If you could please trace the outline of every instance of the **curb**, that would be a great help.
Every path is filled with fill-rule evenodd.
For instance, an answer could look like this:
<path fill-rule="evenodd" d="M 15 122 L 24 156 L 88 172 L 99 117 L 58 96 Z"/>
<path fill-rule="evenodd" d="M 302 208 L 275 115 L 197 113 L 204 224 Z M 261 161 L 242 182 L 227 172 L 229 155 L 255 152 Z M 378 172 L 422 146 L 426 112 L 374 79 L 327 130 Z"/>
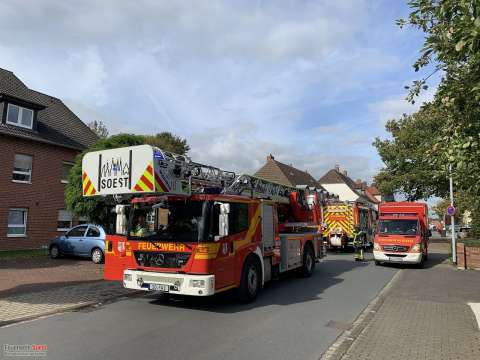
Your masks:
<path fill-rule="evenodd" d="M 351 329 L 345 331 L 339 335 L 332 345 L 320 356 L 319 360 L 340 360 L 350 348 L 354 341 L 366 327 L 370 322 L 378 310 L 384 302 L 388 292 L 403 274 L 403 269 L 400 269 L 392 278 L 381 290 L 378 294 L 366 307 L 354 321 L 352 325 Z"/>
<path fill-rule="evenodd" d="M 20 323 L 27 322 L 37 319 L 47 317 L 58 314 L 80 310 L 88 308 L 94 306 L 100 306 L 114 301 L 121 298 L 128 298 L 136 296 L 145 293 L 142 291 L 136 291 L 129 294 L 122 294 L 114 295 L 104 299 L 94 301 L 90 301 L 86 302 L 66 308 L 44 312 L 45 313 L 30 316 L 22 317 L 17 319 L 5 321 L 0 321 L 0 329 L 16 324 Z"/>

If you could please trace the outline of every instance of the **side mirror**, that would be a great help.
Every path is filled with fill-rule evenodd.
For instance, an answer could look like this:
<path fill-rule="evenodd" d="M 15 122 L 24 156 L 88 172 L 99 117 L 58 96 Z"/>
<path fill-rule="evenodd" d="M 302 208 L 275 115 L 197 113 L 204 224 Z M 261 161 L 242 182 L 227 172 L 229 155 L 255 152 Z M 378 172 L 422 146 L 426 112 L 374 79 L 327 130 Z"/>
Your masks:
<path fill-rule="evenodd" d="M 219 237 L 221 237 L 228 236 L 229 230 L 228 217 L 228 213 L 226 214 L 220 214 L 219 217 Z"/>
<path fill-rule="evenodd" d="M 127 233 L 127 226 L 128 222 L 126 212 L 127 214 L 126 208 L 127 210 L 128 205 L 116 205 L 115 209 L 116 215 L 115 233 L 121 235 L 126 235 Z"/>

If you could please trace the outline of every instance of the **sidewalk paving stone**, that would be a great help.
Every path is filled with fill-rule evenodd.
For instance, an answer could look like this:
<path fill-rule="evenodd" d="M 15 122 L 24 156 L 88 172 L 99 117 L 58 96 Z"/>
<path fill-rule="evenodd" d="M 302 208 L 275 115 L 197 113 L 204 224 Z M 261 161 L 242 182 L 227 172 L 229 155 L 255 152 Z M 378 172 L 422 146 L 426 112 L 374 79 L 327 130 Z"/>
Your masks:
<path fill-rule="evenodd" d="M 480 359 L 480 333 L 475 316 L 468 303 L 480 301 L 480 278 L 477 271 L 458 271 L 448 263 L 445 249 L 434 249 L 426 269 L 417 269 L 405 268 L 390 288 L 379 301 L 376 312 L 356 336 L 350 339 L 351 344 L 341 359 L 345 360 L 408 359 L 436 360 L 449 359 L 475 360 Z"/>
<path fill-rule="evenodd" d="M 41 316 L 104 302 L 110 299 L 119 297 L 132 295 L 137 293 L 136 291 L 125 289 L 120 282 L 95 281 L 95 282 L 71 285 L 42 291 L 16 294 L 4 297 L 0 299 L 0 327 L 10 323 Z"/>

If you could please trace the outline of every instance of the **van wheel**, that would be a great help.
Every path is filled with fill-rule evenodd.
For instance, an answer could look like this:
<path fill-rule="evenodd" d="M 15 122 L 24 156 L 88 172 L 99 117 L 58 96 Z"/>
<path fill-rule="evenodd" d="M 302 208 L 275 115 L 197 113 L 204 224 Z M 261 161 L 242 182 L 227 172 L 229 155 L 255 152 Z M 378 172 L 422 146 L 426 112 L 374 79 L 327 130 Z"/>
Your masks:
<path fill-rule="evenodd" d="M 240 301 L 246 303 L 252 302 L 257 296 L 261 286 L 261 271 L 259 261 L 253 256 L 248 256 L 244 264 L 242 274 L 241 282 L 240 286 L 237 290 L 237 295 Z"/>
<path fill-rule="evenodd" d="M 104 256 L 102 250 L 98 248 L 94 248 L 92 251 L 91 256 L 92 262 L 96 264 L 99 264 L 103 262 L 104 258 Z"/>
<path fill-rule="evenodd" d="M 303 262 L 301 270 L 301 275 L 306 278 L 311 276 L 313 273 L 315 269 L 315 262 L 313 250 L 311 245 L 307 244 L 304 248 L 303 258 Z"/>
<path fill-rule="evenodd" d="M 418 269 L 423 269 L 424 267 L 425 262 L 425 258 L 423 255 L 421 261 L 417 264 L 414 266 Z"/>
<path fill-rule="evenodd" d="M 60 257 L 60 252 L 58 246 L 54 245 L 53 244 L 50 248 L 49 252 L 50 256 L 52 259 L 56 259 Z"/>

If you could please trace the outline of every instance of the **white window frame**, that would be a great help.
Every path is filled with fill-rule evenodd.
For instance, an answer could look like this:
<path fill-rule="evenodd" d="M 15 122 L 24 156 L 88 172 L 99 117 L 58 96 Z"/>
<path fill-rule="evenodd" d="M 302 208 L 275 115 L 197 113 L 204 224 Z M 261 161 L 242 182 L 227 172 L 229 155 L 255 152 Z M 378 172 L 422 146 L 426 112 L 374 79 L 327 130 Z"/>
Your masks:
<path fill-rule="evenodd" d="M 23 211 L 24 213 L 24 233 L 22 234 L 9 234 L 8 232 L 8 228 L 17 228 L 22 226 L 7 224 L 7 237 L 26 237 L 27 235 L 27 228 L 28 212 L 28 208 L 10 208 L 9 207 L 8 212 L 13 211 Z M 8 216 L 7 214 L 7 218 L 8 220 Z"/>
<path fill-rule="evenodd" d="M 63 165 L 70 165 L 72 168 L 75 164 L 72 162 L 66 161 L 62 161 L 61 177 L 61 181 L 60 182 L 64 184 L 68 184 L 69 183 L 68 179 L 66 180 L 62 178 L 63 176 Z"/>
<path fill-rule="evenodd" d="M 34 114 L 34 110 L 27 108 L 23 107 L 19 105 L 8 103 L 7 108 L 7 112 L 6 123 L 9 124 L 19 127 L 25 128 L 28 129 L 33 129 Z M 21 123 L 21 121 L 23 114 L 23 110 L 25 109 L 31 111 L 32 115 L 31 120 L 31 126 L 28 126 Z M 10 107 L 12 106 L 17 106 L 19 109 L 17 118 L 17 122 L 12 122 L 7 119 L 9 119 L 9 115 Z"/>
<path fill-rule="evenodd" d="M 58 228 L 57 226 L 57 231 L 61 232 L 65 232 L 69 230 L 73 227 L 73 216 L 70 212 L 70 226 L 67 228 Z M 59 217 L 60 217 L 58 212 L 57 215 L 57 224 L 58 226 L 58 221 L 60 221 Z M 63 211 L 68 212 L 68 211 L 64 209 L 61 209 L 57 212 Z M 66 220 L 60 220 L 63 221 L 68 221 Z"/>
<path fill-rule="evenodd" d="M 33 161 L 33 156 L 31 155 L 19 153 L 15 153 L 14 156 L 14 168 L 12 172 L 12 177 L 13 176 L 13 174 L 28 175 L 29 175 L 29 180 L 27 181 L 20 180 L 14 179 L 12 178 L 12 182 L 19 183 L 27 184 L 31 184 L 32 183 L 32 179 Z M 15 155 L 22 155 L 31 157 L 32 161 L 32 168 L 28 171 L 21 171 L 15 170 Z"/>

